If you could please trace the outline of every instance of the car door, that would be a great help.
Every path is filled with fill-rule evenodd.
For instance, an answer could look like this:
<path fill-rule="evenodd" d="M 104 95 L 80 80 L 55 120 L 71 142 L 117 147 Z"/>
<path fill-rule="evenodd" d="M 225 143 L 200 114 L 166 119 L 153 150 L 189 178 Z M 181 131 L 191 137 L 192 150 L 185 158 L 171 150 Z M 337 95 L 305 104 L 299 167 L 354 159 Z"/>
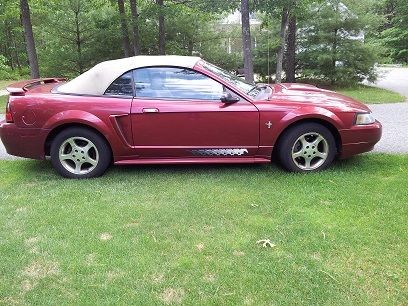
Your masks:
<path fill-rule="evenodd" d="M 204 157 L 254 157 L 258 149 L 259 135 L 259 114 L 255 106 L 241 97 L 237 103 L 223 103 L 219 100 L 224 91 L 229 91 L 222 84 L 199 72 L 185 68 L 171 67 L 150 67 L 133 70 L 133 75 L 135 94 L 131 108 L 131 118 L 134 147 L 140 157 L 147 158 L 186 158 L 199 156 Z"/>

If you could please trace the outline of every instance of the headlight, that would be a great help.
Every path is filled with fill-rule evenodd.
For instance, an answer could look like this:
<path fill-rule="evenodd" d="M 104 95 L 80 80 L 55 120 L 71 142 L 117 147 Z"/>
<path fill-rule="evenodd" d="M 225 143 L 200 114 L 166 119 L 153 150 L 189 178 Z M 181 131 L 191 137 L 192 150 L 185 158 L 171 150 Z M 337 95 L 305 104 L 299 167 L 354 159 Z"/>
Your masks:
<path fill-rule="evenodd" d="M 358 125 L 366 125 L 371 124 L 375 122 L 375 120 L 374 116 L 370 113 L 357 113 L 356 116 L 355 124 Z"/>

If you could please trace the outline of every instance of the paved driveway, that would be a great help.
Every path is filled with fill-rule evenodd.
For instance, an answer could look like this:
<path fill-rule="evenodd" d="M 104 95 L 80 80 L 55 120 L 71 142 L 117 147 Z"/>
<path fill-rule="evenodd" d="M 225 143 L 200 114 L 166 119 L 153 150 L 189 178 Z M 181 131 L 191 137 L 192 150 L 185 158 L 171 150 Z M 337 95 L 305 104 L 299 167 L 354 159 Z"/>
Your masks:
<path fill-rule="evenodd" d="M 373 86 L 390 90 L 397 92 L 404 96 L 408 97 L 408 68 L 388 67 L 389 68 L 383 67 L 378 67 L 377 71 L 379 75 L 377 81 L 374 83 L 364 82 L 367 84 Z"/>
<path fill-rule="evenodd" d="M 408 153 L 408 102 L 404 102 L 405 103 L 387 104 L 369 105 L 374 115 L 383 125 L 383 135 L 381 140 L 376 146 L 374 150 L 375 152 L 398 153 Z"/>
<path fill-rule="evenodd" d="M 383 136 L 379 143 L 375 146 L 374 152 L 397 153 L 408 153 L 408 102 L 404 102 L 405 103 L 388 104 L 370 105 L 374 115 L 383 125 Z M 0 140 L 0 159 L 18 159 L 7 154 Z M 4 115 L 0 115 L 0 121 L 4 119 Z"/>

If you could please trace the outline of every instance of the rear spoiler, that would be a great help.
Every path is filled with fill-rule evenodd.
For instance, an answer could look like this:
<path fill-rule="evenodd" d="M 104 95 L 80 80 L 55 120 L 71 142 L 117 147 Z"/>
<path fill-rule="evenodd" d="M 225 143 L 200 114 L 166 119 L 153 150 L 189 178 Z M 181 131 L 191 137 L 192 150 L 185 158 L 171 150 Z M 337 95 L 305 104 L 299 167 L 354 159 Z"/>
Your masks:
<path fill-rule="evenodd" d="M 43 78 L 41 79 L 34 79 L 22 81 L 15 83 L 12 84 L 6 87 L 6 89 L 10 94 L 11 95 L 25 95 L 25 91 L 26 93 L 30 88 L 41 85 L 52 83 L 57 83 L 62 82 L 67 80 L 64 78 Z"/>

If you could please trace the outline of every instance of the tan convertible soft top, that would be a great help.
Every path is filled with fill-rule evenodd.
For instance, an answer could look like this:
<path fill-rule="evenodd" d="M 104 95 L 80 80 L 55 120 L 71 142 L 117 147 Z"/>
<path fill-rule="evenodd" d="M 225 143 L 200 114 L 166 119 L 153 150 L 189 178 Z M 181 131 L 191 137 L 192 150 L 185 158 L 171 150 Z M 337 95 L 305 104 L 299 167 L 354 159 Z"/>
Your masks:
<path fill-rule="evenodd" d="M 58 87 L 57 91 L 61 93 L 95 95 L 103 95 L 105 91 L 112 82 L 127 71 L 142 67 L 157 66 L 173 66 L 189 68 L 193 68 L 200 59 L 199 57 L 185 56 L 178 56 L 170 55 L 168 56 L 137 56 L 107 61 L 98 64 L 89 70 L 69 82 Z"/>

